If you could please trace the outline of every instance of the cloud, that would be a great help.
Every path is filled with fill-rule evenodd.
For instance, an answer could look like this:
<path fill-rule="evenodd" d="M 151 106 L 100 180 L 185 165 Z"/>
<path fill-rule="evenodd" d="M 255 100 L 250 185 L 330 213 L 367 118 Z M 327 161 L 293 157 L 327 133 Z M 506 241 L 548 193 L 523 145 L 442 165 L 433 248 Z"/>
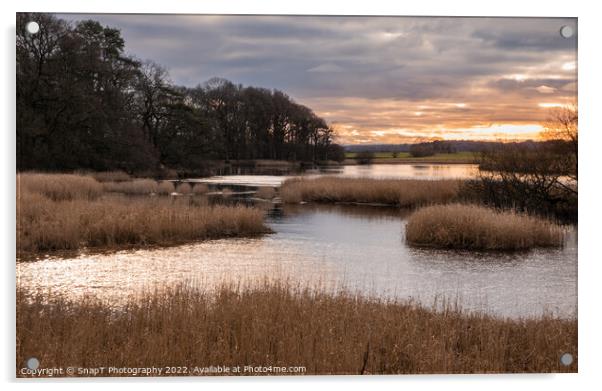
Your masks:
<path fill-rule="evenodd" d="M 335 72 L 340 72 L 344 70 L 344 68 L 338 65 L 331 63 L 325 63 L 311 68 L 306 71 L 309 72 L 324 72 L 328 73 Z"/>
<path fill-rule="evenodd" d="M 542 94 L 551 94 L 555 92 L 556 90 L 556 88 L 550 87 L 543 85 L 540 86 L 535 88 L 535 90 Z"/>
<path fill-rule="evenodd" d="M 384 140 L 397 134 L 391 129 L 403 129 L 403 135 L 409 137 L 438 134 L 445 128 L 453 135 L 452 129 L 468 129 L 485 124 L 533 124 L 546 119 L 547 112 L 538 105 L 543 97 L 553 97 L 554 102 L 565 103 L 576 100 L 576 36 L 567 40 L 559 35 L 561 25 L 576 25 L 576 18 L 477 18 L 274 16 L 142 15 L 89 15 L 65 14 L 60 16 L 73 21 L 91 18 L 121 30 L 126 42 L 127 51 L 142 59 L 151 59 L 167 67 L 175 84 L 194 86 L 213 77 L 223 77 L 242 84 L 281 89 L 331 122 L 347 126 L 356 133 L 346 133 L 345 143 L 377 137 Z"/>

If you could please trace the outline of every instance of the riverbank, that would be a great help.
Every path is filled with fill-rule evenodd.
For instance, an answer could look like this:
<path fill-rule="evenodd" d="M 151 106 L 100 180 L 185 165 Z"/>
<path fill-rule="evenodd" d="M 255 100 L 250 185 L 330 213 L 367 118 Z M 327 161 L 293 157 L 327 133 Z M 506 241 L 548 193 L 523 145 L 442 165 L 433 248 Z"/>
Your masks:
<path fill-rule="evenodd" d="M 115 188 L 106 185 L 114 182 L 100 183 L 88 176 L 67 174 L 26 174 L 18 175 L 17 214 L 17 258 L 25 259 L 39 253 L 88 248 L 117 248 L 123 246 L 166 246 L 194 241 L 230 237 L 253 236 L 271 232 L 264 222 L 264 213 L 261 209 L 242 206 L 209 205 L 206 199 L 192 196 L 178 197 L 169 195 L 174 188 L 171 182 L 158 183 L 152 180 L 142 180 L 121 183 L 136 185 L 119 188 L 127 194 L 134 189 L 140 191 L 132 194 L 145 194 L 137 196 L 110 193 Z"/>
<path fill-rule="evenodd" d="M 71 302 L 55 297 L 27 297 L 22 291 L 17 291 L 17 377 L 27 358 L 37 357 L 41 367 L 93 367 L 182 366 L 188 369 L 179 375 L 201 375 L 192 371 L 193 367 L 226 366 L 252 366 L 304 367 L 305 371 L 292 374 L 366 374 L 577 372 L 577 362 L 564 367 L 558 358 L 567 351 L 577 358 L 577 320 L 545 316 L 534 319 L 507 320 L 476 313 L 466 313 L 448 302 L 440 312 L 408 303 L 371 299 L 341 291 L 325 293 L 281 283 L 267 283 L 255 289 L 225 286 L 213 294 L 181 286 L 162 293 L 150 293 L 117 311 L 91 299 Z"/>
<path fill-rule="evenodd" d="M 370 164 L 456 164 L 478 164 L 479 153 L 471 152 L 439 153 L 430 156 L 416 157 L 407 152 L 400 152 L 396 153 L 388 152 L 376 152 L 368 160 Z M 360 160 L 366 160 L 366 158 L 358 159 L 358 153 L 348 152 L 345 155 L 346 159 L 341 163 L 344 165 L 352 165 L 363 164 Z"/>

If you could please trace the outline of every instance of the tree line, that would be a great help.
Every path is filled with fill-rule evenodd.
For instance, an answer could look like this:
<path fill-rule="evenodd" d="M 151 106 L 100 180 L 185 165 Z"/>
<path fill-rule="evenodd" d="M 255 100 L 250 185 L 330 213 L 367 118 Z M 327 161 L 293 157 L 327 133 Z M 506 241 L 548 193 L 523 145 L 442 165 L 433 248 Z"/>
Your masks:
<path fill-rule="evenodd" d="M 578 208 L 578 112 L 577 105 L 555 109 L 545 124 L 542 135 L 546 141 L 538 143 L 508 143 L 489 148 L 481 152 L 478 162 L 480 168 L 478 178 L 471 185 L 471 192 L 484 202 L 496 207 L 509 207 L 521 211 L 548 215 L 564 221 L 577 222 Z"/>
<path fill-rule="evenodd" d="M 333 129 L 309 108 L 297 103 L 282 91 L 240 85 L 221 78 L 214 78 L 193 88 L 174 85 L 163 67 L 151 61 L 142 61 L 125 54 L 125 42 L 118 30 L 90 20 L 72 24 L 48 14 L 18 13 L 17 18 L 16 67 L 17 97 L 17 169 L 22 170 L 72 170 L 77 169 L 142 171 L 162 167 L 193 169 L 213 160 L 272 159 L 299 161 L 315 161 L 345 158 L 342 148 L 333 142 Z M 37 34 L 27 33 L 25 25 L 34 20 L 41 26 Z"/>

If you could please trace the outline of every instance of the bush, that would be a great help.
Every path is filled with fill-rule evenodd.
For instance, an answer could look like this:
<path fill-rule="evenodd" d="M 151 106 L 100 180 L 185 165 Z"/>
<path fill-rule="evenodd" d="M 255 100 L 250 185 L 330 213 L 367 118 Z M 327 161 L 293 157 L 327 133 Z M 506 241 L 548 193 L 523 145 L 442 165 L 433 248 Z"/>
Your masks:
<path fill-rule="evenodd" d="M 360 164 L 364 165 L 366 164 L 370 164 L 373 160 L 375 156 L 376 155 L 372 152 L 364 151 L 365 152 L 360 152 L 356 154 L 356 158 L 355 158 L 359 165 Z"/>
<path fill-rule="evenodd" d="M 435 154 L 435 150 L 433 146 L 429 144 L 413 144 L 410 148 L 409 152 L 412 157 L 425 157 L 432 156 Z"/>

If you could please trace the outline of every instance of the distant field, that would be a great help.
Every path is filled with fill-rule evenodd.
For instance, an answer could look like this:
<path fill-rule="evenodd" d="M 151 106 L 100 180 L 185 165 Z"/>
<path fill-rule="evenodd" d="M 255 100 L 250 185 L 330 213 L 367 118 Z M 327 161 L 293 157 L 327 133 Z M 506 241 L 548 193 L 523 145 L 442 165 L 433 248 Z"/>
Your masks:
<path fill-rule="evenodd" d="M 393 161 L 406 161 L 404 160 L 413 161 L 447 161 L 451 162 L 462 161 L 472 161 L 477 157 L 478 153 L 474 152 L 441 153 L 426 157 L 412 157 L 409 152 L 400 152 L 396 153 L 390 152 L 374 152 L 374 159 L 387 159 Z M 346 152 L 346 159 L 355 159 L 359 153 L 352 152 Z"/>

